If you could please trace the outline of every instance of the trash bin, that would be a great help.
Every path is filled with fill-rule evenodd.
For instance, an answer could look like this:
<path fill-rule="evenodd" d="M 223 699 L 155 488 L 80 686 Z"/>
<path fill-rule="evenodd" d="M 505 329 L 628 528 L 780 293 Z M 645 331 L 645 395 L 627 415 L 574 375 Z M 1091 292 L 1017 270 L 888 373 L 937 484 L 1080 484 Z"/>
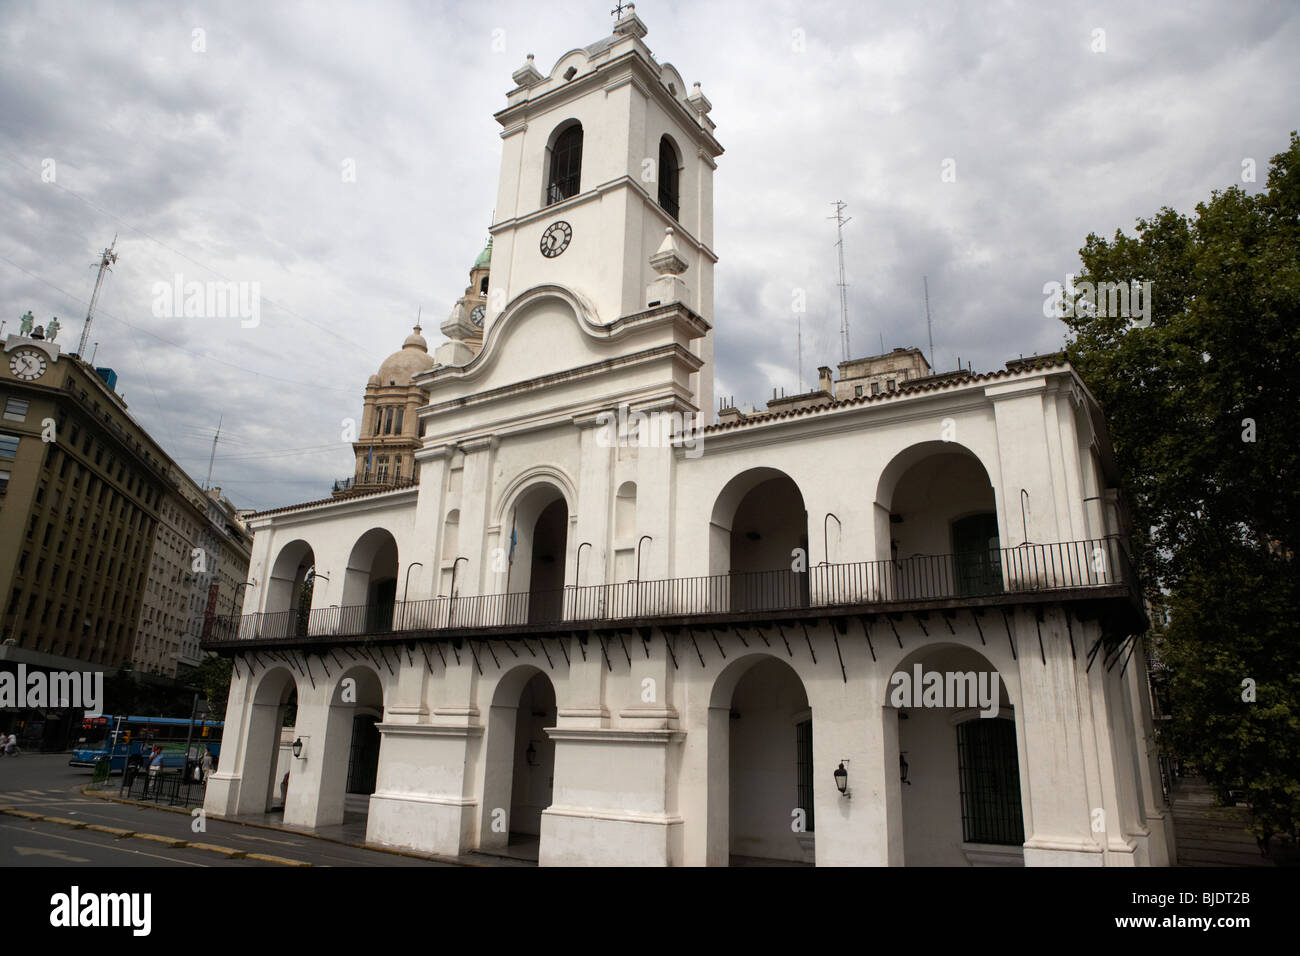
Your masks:
<path fill-rule="evenodd" d="M 128 757 L 124 766 L 121 789 L 129 793 L 135 778 L 141 769 L 142 763 L 141 758 L 137 755 L 133 755 Z"/>

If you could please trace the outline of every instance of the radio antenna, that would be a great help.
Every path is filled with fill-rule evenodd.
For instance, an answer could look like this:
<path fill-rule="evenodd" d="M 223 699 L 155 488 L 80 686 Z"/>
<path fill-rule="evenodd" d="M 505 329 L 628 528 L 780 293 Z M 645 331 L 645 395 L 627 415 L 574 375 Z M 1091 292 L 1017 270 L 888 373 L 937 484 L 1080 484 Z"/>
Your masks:
<path fill-rule="evenodd" d="M 116 263 L 118 257 L 114 250 L 117 236 L 115 233 L 114 239 L 110 247 L 102 251 L 98 266 L 98 272 L 95 285 L 77 352 L 78 356 L 84 356 L 84 351 L 88 342 L 94 312 L 106 273 L 111 270 L 111 266 Z"/>

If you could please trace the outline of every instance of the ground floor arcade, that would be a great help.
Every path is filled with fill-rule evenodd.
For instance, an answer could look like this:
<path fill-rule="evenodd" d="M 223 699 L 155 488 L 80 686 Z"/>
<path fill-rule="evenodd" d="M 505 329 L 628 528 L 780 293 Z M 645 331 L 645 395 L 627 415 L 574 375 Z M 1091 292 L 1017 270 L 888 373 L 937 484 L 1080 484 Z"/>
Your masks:
<path fill-rule="evenodd" d="M 285 824 L 316 828 L 337 826 L 350 809 L 365 813 L 367 841 L 449 855 L 532 844 L 542 865 L 718 865 L 753 860 L 830 865 L 1164 865 L 1171 857 L 1167 812 L 1160 798 L 1140 654 L 1129 641 L 1102 640 L 1100 626 L 1061 604 L 714 624 L 324 644 L 252 642 L 237 650 L 220 766 L 209 782 L 207 811 L 224 816 L 257 816 L 283 801 Z M 295 754 L 282 757 L 280 740 L 292 735 Z"/>

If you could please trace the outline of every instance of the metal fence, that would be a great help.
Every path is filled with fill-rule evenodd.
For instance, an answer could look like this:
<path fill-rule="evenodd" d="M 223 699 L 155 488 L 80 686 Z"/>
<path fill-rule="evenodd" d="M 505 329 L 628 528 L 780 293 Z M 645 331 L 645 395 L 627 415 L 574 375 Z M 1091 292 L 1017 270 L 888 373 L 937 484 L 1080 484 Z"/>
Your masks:
<path fill-rule="evenodd" d="M 119 786 L 119 794 L 130 799 L 172 806 L 202 806 L 205 797 L 206 781 L 196 782 L 177 769 L 153 773 L 143 770 L 124 778 Z"/>
<path fill-rule="evenodd" d="M 1055 591 L 1133 583 L 1130 560 L 1120 539 L 1113 537 L 1087 540 L 865 562 L 817 565 L 804 571 L 783 569 L 585 586 L 570 586 L 557 590 L 446 597 L 386 604 L 316 608 L 305 614 L 290 610 L 215 619 L 211 641 L 352 636 L 383 633 L 468 628 L 492 628 L 568 622 L 617 621 L 644 618 L 931 601 Z"/>

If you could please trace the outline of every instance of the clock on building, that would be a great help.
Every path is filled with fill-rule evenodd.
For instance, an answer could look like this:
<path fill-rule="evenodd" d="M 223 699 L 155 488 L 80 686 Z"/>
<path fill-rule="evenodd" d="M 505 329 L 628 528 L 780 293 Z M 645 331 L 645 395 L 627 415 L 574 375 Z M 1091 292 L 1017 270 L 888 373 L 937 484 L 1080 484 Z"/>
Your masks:
<path fill-rule="evenodd" d="M 45 356 L 39 351 L 32 349 L 19 349 L 14 352 L 9 361 L 10 372 L 17 378 L 28 381 L 37 379 L 46 372 L 47 365 Z"/>
<path fill-rule="evenodd" d="M 482 329 L 485 316 L 485 307 L 482 305 L 477 305 L 472 310 L 470 314 L 471 321 L 476 328 Z"/>
<path fill-rule="evenodd" d="M 547 228 L 541 237 L 540 248 L 543 255 L 548 258 L 557 257 L 565 251 L 572 237 L 572 227 L 566 221 L 557 221 Z"/>

